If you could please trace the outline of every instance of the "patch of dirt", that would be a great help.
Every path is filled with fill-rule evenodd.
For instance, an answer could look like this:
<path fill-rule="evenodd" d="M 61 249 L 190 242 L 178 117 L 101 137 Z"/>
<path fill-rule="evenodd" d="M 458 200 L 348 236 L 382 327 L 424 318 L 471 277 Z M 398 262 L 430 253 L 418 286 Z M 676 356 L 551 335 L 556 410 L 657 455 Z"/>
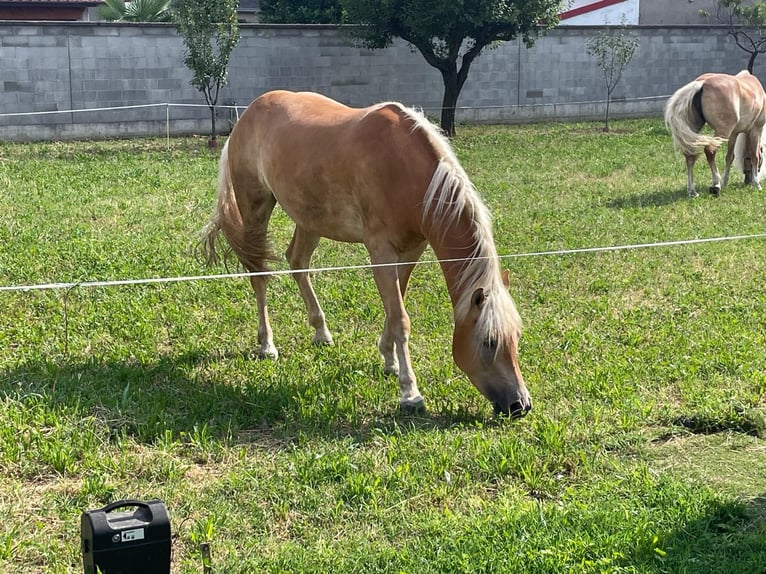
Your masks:
<path fill-rule="evenodd" d="M 756 499 L 766 496 L 766 440 L 736 432 L 723 432 L 715 434 L 665 434 L 650 444 L 647 452 L 650 466 L 659 472 L 672 472 L 696 480 L 711 487 L 745 499 Z"/>

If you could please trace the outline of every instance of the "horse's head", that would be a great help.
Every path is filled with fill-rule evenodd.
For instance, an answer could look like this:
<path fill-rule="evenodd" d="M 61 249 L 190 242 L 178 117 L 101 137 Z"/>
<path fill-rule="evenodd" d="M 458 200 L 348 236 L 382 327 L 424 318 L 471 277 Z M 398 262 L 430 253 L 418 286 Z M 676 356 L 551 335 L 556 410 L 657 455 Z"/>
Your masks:
<path fill-rule="evenodd" d="M 766 152 L 766 129 L 763 129 L 760 141 L 756 151 L 757 157 L 757 168 L 756 172 L 759 181 L 766 176 L 766 172 L 764 159 L 764 155 Z"/>
<path fill-rule="evenodd" d="M 471 295 L 469 311 L 456 320 L 453 336 L 453 357 L 457 366 L 467 375 L 473 384 L 492 404 L 496 414 L 506 414 L 516 418 L 525 415 L 532 407 L 531 399 L 520 370 L 518 359 L 518 346 L 520 334 L 520 320 L 507 289 L 508 276 L 506 271 L 502 276 L 505 288 L 488 291 L 483 288 L 476 288 Z"/>
<path fill-rule="evenodd" d="M 733 164 L 735 168 L 742 171 L 745 177 L 745 183 L 754 185 L 758 187 L 760 181 L 766 177 L 766 162 L 764 161 L 766 152 L 766 129 L 762 129 L 757 145 L 749 139 L 746 133 L 739 134 L 735 142 Z"/>

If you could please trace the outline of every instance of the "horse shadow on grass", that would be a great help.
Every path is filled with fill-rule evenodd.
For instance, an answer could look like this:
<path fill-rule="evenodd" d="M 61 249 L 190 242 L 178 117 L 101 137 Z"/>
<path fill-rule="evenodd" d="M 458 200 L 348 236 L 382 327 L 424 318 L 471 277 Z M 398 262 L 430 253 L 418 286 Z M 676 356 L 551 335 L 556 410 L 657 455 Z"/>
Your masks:
<path fill-rule="evenodd" d="M 615 198 L 606 203 L 607 207 L 614 209 L 630 209 L 652 207 L 659 207 L 676 203 L 683 201 L 703 201 L 707 199 L 716 200 L 719 196 L 731 191 L 739 189 L 747 189 L 751 187 L 743 183 L 732 182 L 718 195 L 713 195 L 709 193 L 707 187 L 698 187 L 699 196 L 689 198 L 685 187 L 672 190 L 658 190 L 653 192 L 636 194 Z"/>
<path fill-rule="evenodd" d="M 372 435 L 446 429 L 461 425 L 487 424 L 486 418 L 466 407 L 439 404 L 437 410 L 401 411 L 396 405 L 397 379 L 383 375 L 382 366 L 349 365 L 347 369 L 357 374 L 368 371 L 370 384 L 383 383 L 390 387 L 390 400 L 370 408 L 356 409 L 358 379 L 349 383 L 345 374 L 334 371 L 317 376 L 339 376 L 343 385 L 348 385 L 348 400 L 326 395 L 311 378 L 286 381 L 284 377 L 251 377 L 247 380 L 228 380 L 226 369 L 220 365 L 230 361 L 261 362 L 245 353 L 222 355 L 190 352 L 174 356 L 166 356 L 147 365 L 137 361 L 96 362 L 33 362 L 0 373 L 0 393 L 20 401 L 31 399 L 47 402 L 47 407 L 66 416 L 76 410 L 80 416 L 91 417 L 104 434 L 113 437 L 126 434 L 141 442 L 151 443 L 171 432 L 175 437 L 203 432 L 211 439 L 281 448 L 299 436 L 315 436 L 328 439 L 351 438 L 360 442 L 366 442 Z"/>
<path fill-rule="evenodd" d="M 697 519 L 682 525 L 670 533 L 658 533 L 657 537 L 638 542 L 634 550 L 627 553 L 625 565 L 646 573 L 691 572 L 703 574 L 766 574 L 766 492 L 749 501 L 716 501 L 707 503 Z"/>
<path fill-rule="evenodd" d="M 619 197 L 611 200 L 606 203 L 607 207 L 614 209 L 629 209 L 652 207 L 659 207 L 676 203 L 683 201 L 689 201 L 685 188 L 684 189 L 662 190 L 646 193 L 642 193 Z"/>

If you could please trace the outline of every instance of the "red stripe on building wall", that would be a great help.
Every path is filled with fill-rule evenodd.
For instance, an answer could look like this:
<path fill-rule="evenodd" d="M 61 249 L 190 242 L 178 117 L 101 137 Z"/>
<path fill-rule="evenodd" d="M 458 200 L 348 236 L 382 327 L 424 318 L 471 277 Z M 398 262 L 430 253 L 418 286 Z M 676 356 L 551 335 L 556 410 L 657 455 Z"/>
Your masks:
<path fill-rule="evenodd" d="M 601 0 L 591 4 L 573 9 L 559 14 L 559 19 L 563 20 L 600 9 L 626 1 L 627 0 Z"/>

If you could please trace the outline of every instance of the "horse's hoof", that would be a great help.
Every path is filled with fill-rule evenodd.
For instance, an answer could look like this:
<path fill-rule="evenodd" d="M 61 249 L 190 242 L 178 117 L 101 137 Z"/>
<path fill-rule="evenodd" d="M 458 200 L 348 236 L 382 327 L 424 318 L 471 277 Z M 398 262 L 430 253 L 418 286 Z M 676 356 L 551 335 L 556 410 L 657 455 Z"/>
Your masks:
<path fill-rule="evenodd" d="M 279 354 L 275 346 L 270 346 L 268 347 L 260 347 L 255 351 L 254 355 L 256 359 L 263 360 L 275 360 L 278 358 Z"/>
<path fill-rule="evenodd" d="M 418 396 L 405 399 L 400 399 L 399 403 L 399 407 L 402 412 L 410 413 L 414 413 L 421 412 L 425 410 L 425 404 L 424 400 L 422 396 L 418 395 Z"/>
<path fill-rule="evenodd" d="M 698 192 L 694 191 L 691 191 L 687 193 L 687 194 L 689 198 L 695 198 L 699 196 Z"/>
<path fill-rule="evenodd" d="M 715 197 L 719 196 L 721 189 L 719 186 L 711 186 L 709 191 L 711 196 L 715 196 Z"/>
<path fill-rule="evenodd" d="M 325 327 L 321 327 L 316 329 L 315 333 L 312 339 L 312 345 L 329 345 L 333 344 L 333 338 L 329 330 Z"/>

